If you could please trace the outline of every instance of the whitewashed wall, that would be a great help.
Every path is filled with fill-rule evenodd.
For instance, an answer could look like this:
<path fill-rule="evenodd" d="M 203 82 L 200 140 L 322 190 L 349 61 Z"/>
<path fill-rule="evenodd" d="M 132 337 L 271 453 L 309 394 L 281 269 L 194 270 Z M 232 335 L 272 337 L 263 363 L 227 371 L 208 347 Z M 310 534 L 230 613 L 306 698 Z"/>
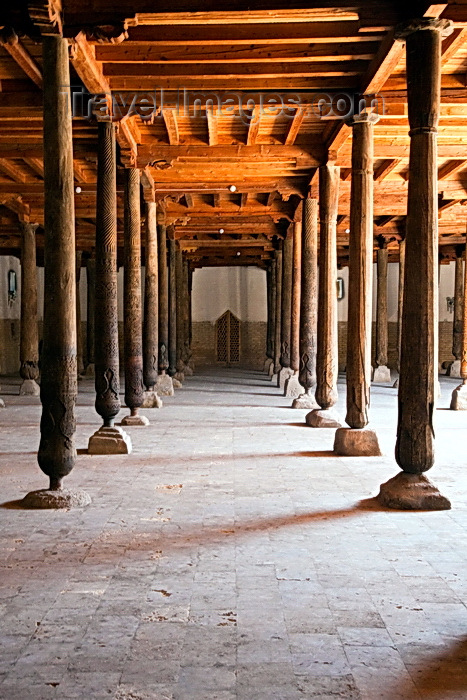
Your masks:
<path fill-rule="evenodd" d="M 212 268 L 203 268 L 195 270 L 193 276 L 193 322 L 207 321 L 214 322 L 228 309 L 242 321 L 267 321 L 266 275 L 265 271 L 255 267 L 214 267 Z"/>

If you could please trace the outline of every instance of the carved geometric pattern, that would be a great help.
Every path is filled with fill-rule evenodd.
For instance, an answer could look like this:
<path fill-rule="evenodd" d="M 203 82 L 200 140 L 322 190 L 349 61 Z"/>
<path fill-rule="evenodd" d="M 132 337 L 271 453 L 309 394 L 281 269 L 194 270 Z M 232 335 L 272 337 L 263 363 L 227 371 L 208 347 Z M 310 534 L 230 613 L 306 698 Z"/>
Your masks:
<path fill-rule="evenodd" d="M 228 364 L 233 363 L 238 363 L 240 360 L 240 321 L 230 311 L 226 311 L 216 322 L 217 354 L 217 362 L 224 362 Z"/>

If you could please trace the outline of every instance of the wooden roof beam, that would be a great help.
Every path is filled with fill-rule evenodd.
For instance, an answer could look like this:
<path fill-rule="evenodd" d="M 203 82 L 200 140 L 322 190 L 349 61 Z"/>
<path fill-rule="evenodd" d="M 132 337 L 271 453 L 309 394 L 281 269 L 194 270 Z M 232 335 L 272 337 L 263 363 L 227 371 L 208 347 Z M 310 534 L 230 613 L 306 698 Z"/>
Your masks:
<path fill-rule="evenodd" d="M 467 162 L 464 160 L 456 160 L 449 160 L 438 168 L 438 180 L 442 180 L 446 178 L 450 175 L 467 166 Z"/>
<path fill-rule="evenodd" d="M 123 162 L 126 167 L 135 167 L 137 163 L 138 145 L 141 141 L 141 135 L 135 116 L 131 117 L 126 116 L 118 122 L 116 137 L 121 149 L 121 157 Z"/>
<path fill-rule="evenodd" d="M 285 140 L 284 145 L 289 146 L 293 145 L 297 136 L 305 116 L 306 110 L 303 108 L 298 108 L 295 112 L 290 124 Z"/>
<path fill-rule="evenodd" d="M 155 202 L 155 194 L 154 181 L 148 167 L 141 170 L 141 183 L 143 190 L 143 196 L 145 201 L 150 202 Z"/>
<path fill-rule="evenodd" d="M 111 91 L 110 86 L 103 73 L 102 64 L 95 57 L 95 46 L 89 43 L 84 32 L 82 30 L 73 40 L 70 58 L 71 62 L 86 88 L 92 94 L 106 94 L 110 97 Z"/>
<path fill-rule="evenodd" d="M 14 182 L 23 183 L 27 182 L 27 176 L 25 172 L 21 170 L 19 166 L 12 162 L 4 158 L 0 158 L 0 172 L 1 172 L 11 178 Z"/>
<path fill-rule="evenodd" d="M 39 66 L 22 44 L 16 33 L 13 29 L 5 30 L 0 31 L 0 43 L 3 47 L 20 67 L 24 72 L 38 87 L 42 89 L 43 83 L 42 73 Z"/>
<path fill-rule="evenodd" d="M 15 196 L 17 197 L 8 198 L 0 197 L 0 204 L 16 214 L 21 222 L 22 221 L 29 222 L 30 208 L 28 204 L 24 203 L 21 196 Z"/>
<path fill-rule="evenodd" d="M 379 182 L 383 181 L 385 177 L 397 167 L 400 163 L 401 159 L 396 158 L 383 161 L 383 163 L 374 170 L 373 177 L 375 182 Z"/>
<path fill-rule="evenodd" d="M 210 146 L 218 146 L 218 116 L 214 112 L 213 106 L 208 105 L 206 109 L 206 113 L 208 129 L 208 141 Z"/>
<path fill-rule="evenodd" d="M 38 175 L 42 178 L 44 175 L 44 169 L 43 160 L 39 158 L 23 158 L 24 162 Z"/>
<path fill-rule="evenodd" d="M 261 109 L 259 105 L 256 105 L 252 110 L 248 128 L 246 144 L 247 146 L 251 146 L 255 145 L 260 125 L 261 113 Z"/>
<path fill-rule="evenodd" d="M 179 145 L 179 130 L 178 125 L 177 114 L 175 109 L 163 109 L 162 114 L 164 121 L 167 133 L 168 139 L 170 145 Z"/>

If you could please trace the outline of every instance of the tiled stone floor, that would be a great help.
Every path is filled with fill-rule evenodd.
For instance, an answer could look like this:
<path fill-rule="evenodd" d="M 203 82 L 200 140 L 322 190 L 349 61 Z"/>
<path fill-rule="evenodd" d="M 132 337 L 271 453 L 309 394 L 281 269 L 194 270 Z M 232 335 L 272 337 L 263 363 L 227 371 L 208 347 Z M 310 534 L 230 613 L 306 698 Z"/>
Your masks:
<path fill-rule="evenodd" d="M 384 458 L 345 458 L 332 455 L 333 431 L 305 427 L 303 410 L 294 411 L 263 373 L 234 369 L 194 375 L 160 410 L 143 411 L 152 420 L 149 428 L 129 428 L 135 448 L 131 456 L 91 457 L 85 454 L 87 439 L 99 423 L 93 409 L 92 383 L 81 382 L 77 414 L 77 465 L 66 484 L 86 488 L 93 500 L 89 508 L 73 511 L 24 511 L 8 503 L 48 483 L 36 465 L 40 408 L 37 400 L 12 395 L 18 382 L 2 379 L 7 409 L 0 411 L 0 477 L 2 490 L 0 576 L 1 645 L 0 662 L 0 697 L 5 700 L 79 699 L 144 700 L 284 700 L 321 699 L 370 700 L 467 699 L 467 455 L 467 413 L 437 410 L 437 463 L 430 476 L 453 502 L 452 511 L 407 513 L 380 509 L 371 499 L 381 483 L 398 472 L 393 457 L 397 392 L 388 386 L 372 388 L 372 418 L 385 454 Z M 456 380 L 442 379 L 441 407 L 445 407 Z"/>

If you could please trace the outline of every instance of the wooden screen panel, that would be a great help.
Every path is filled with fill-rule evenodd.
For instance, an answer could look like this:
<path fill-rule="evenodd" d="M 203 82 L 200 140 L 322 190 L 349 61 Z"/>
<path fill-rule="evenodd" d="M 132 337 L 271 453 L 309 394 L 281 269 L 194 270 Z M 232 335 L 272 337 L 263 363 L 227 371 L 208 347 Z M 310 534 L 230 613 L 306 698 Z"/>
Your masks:
<path fill-rule="evenodd" d="M 230 311 L 226 311 L 216 322 L 217 361 L 228 364 L 240 362 L 240 321 Z"/>

